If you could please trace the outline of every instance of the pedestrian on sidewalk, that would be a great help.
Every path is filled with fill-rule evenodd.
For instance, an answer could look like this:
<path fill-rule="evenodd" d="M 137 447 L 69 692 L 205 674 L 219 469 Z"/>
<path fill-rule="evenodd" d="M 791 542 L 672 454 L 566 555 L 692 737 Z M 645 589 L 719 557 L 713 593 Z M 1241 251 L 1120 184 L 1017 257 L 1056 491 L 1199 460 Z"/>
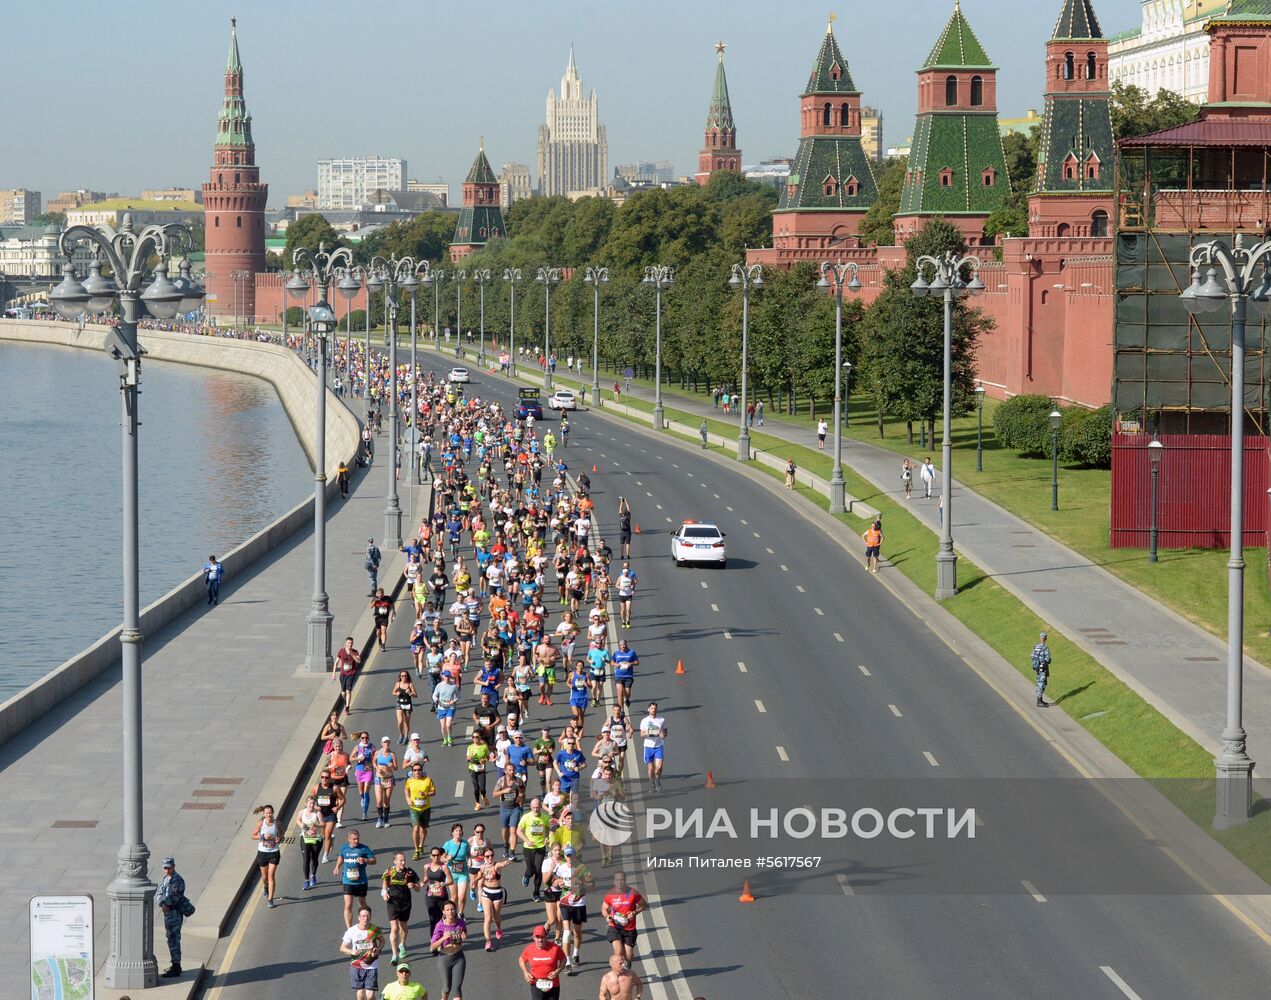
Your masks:
<path fill-rule="evenodd" d="M 166 938 L 171 960 L 170 967 L 161 974 L 161 978 L 178 978 L 182 973 L 181 960 L 182 956 L 181 937 L 184 918 L 196 911 L 186 896 L 184 879 L 176 870 L 174 857 L 164 857 L 162 864 L 164 874 L 157 891 L 156 900 L 162 912 Z"/>
<path fill-rule="evenodd" d="M 747 426 L 753 426 L 754 424 L 756 411 L 756 405 L 753 401 L 747 404 L 746 411 Z"/>
<path fill-rule="evenodd" d="M 929 456 L 924 458 L 920 471 L 920 475 L 923 481 L 925 492 L 925 499 L 930 499 L 932 488 L 935 478 L 935 469 Z"/>
<path fill-rule="evenodd" d="M 708 424 L 705 418 L 703 419 L 699 428 L 699 434 L 701 441 L 701 447 L 705 450 L 708 446 Z"/>
<path fill-rule="evenodd" d="M 613 394 L 615 402 L 619 402 L 621 397 L 621 388 L 619 383 L 615 381 L 613 388 Z"/>
<path fill-rule="evenodd" d="M 818 419 L 817 428 L 818 450 L 824 450 L 826 437 L 828 430 L 828 423 L 824 418 Z"/>
<path fill-rule="evenodd" d="M 203 568 L 203 574 L 209 605 L 216 606 L 219 602 L 219 587 L 224 574 L 224 567 L 213 554 Z"/>
<path fill-rule="evenodd" d="M 904 490 L 904 496 L 906 500 L 911 499 L 912 495 L 913 463 L 906 457 L 902 462 L 901 477 Z"/>
<path fill-rule="evenodd" d="M 1036 676 L 1036 706 L 1044 708 L 1049 707 L 1043 696 L 1048 682 L 1051 659 L 1051 652 L 1048 645 L 1048 633 L 1044 631 L 1040 633 L 1039 642 L 1033 647 L 1031 655 L 1031 664 Z"/>
<path fill-rule="evenodd" d="M 712 390 L 713 407 L 718 408 L 721 395 L 721 390 L 717 387 Z"/>
<path fill-rule="evenodd" d="M 375 544 L 373 538 L 368 538 L 368 545 L 365 553 L 364 568 L 368 575 L 370 587 L 369 597 L 374 597 L 378 588 L 378 572 L 382 557 L 380 550 Z"/>
<path fill-rule="evenodd" d="M 347 464 L 343 460 L 339 464 L 337 472 L 337 480 L 343 500 L 349 498 L 349 490 L 350 476 Z"/>
<path fill-rule="evenodd" d="M 797 468 L 796 464 L 793 458 L 789 458 L 785 470 L 785 488 L 788 490 L 793 490 L 795 483 Z"/>
<path fill-rule="evenodd" d="M 728 391 L 722 392 L 720 397 L 723 411 L 727 415 L 730 411 L 731 396 Z"/>
<path fill-rule="evenodd" d="M 755 416 L 760 427 L 764 426 L 764 405 L 762 400 L 758 400 L 755 405 Z"/>
<path fill-rule="evenodd" d="M 884 538 L 881 528 L 881 520 L 875 520 L 871 525 L 862 535 L 866 548 L 866 565 L 868 570 L 876 574 L 878 569 L 881 547 Z"/>

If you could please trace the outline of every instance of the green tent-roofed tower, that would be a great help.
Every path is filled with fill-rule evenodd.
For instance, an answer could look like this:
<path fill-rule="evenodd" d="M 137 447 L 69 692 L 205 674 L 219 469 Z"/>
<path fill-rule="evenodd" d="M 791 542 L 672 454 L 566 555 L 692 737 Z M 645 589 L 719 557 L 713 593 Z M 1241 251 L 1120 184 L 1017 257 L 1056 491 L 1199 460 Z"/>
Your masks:
<path fill-rule="evenodd" d="M 855 235 L 867 210 L 877 199 L 876 179 L 861 141 L 861 99 L 830 23 L 822 40 L 801 100 L 801 139 L 786 187 L 781 193 L 774 219 L 774 244 L 780 247 L 783 237 L 795 238 L 801 246 L 839 246 L 844 239 Z"/>
<path fill-rule="evenodd" d="M 1115 145 L 1111 123 L 1107 41 L 1103 37 L 1091 0 L 1063 0 L 1054 32 L 1046 47 L 1046 102 L 1035 189 L 1030 199 L 1030 235 L 1037 237 L 1108 237 L 1113 194 Z"/>
<path fill-rule="evenodd" d="M 491 239 L 506 235 L 500 204 L 500 186 L 487 158 L 483 140 L 463 185 L 462 205 L 450 250 L 451 261 L 456 261 L 479 250 Z"/>
<path fill-rule="evenodd" d="M 962 231 L 969 244 L 985 243 L 984 224 L 990 214 L 1004 205 L 1012 194 L 996 116 L 996 69 L 973 31 L 957 0 L 951 17 L 918 74 L 918 112 L 912 148 L 895 229 L 898 242 L 920 231 L 926 219 L 940 215 Z"/>
<path fill-rule="evenodd" d="M 704 132 L 704 144 L 699 153 L 698 170 L 694 179 L 700 184 L 706 184 L 713 173 L 722 171 L 740 173 L 742 165 L 742 152 L 736 145 L 736 126 L 731 108 L 724 65 L 725 42 L 720 41 L 715 46 L 718 57 L 713 90 Z"/>

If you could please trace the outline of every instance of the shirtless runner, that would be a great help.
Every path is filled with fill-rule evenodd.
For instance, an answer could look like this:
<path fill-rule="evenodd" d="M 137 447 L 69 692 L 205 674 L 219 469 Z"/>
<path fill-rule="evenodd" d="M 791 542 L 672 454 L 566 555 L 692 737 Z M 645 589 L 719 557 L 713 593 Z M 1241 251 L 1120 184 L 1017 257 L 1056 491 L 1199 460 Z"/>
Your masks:
<path fill-rule="evenodd" d="M 601 980 L 599 992 L 599 1000 L 637 1000 L 643 996 L 644 983 L 637 973 L 624 967 L 622 959 L 616 955 L 610 955 L 609 970 Z"/>

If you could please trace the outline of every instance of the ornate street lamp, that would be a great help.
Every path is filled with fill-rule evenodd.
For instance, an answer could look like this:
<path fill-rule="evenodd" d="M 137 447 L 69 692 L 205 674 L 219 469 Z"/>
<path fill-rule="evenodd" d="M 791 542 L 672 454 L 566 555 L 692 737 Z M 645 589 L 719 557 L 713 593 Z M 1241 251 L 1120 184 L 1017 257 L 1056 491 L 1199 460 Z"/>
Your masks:
<path fill-rule="evenodd" d="M 508 283 L 510 295 L 509 361 L 509 372 L 512 377 L 516 375 L 515 314 L 515 302 L 516 286 L 524 280 L 524 276 L 520 268 L 505 268 L 503 275 L 503 280 Z"/>
<path fill-rule="evenodd" d="M 138 412 L 141 359 L 144 353 L 138 343 L 139 302 L 157 319 L 175 318 L 182 306 L 200 303 L 204 292 L 195 282 L 179 287 L 168 280 L 164 261 L 174 249 L 192 249 L 192 233 L 187 225 L 150 225 L 135 233 L 130 214 L 125 215 L 118 230 L 106 225 L 69 227 L 59 236 L 59 251 L 67 259 L 62 282 L 49 294 L 53 306 L 62 317 L 76 320 L 88 312 L 105 312 L 118 300 L 121 322 L 107 331 L 106 345 L 117 362 L 122 400 L 122 513 L 123 611 L 120 635 L 122 668 L 123 840 L 117 854 L 117 872 L 108 887 L 111 920 L 110 951 L 105 967 L 105 984 L 116 989 L 138 989 L 156 986 L 158 975 L 153 949 L 153 899 L 155 888 L 148 875 L 149 850 L 144 840 L 142 788 L 142 634 L 140 630 Z M 105 259 L 114 277 L 106 278 L 95 272 L 89 289 L 78 280 L 71 260 L 78 245 L 89 245 Z M 160 261 L 148 286 L 143 287 L 147 259 L 157 254 Z"/>
<path fill-rule="evenodd" d="M 655 309 L 655 398 L 652 418 L 655 429 L 662 430 L 664 426 L 661 392 L 661 314 L 662 292 L 674 284 L 673 268 L 665 265 L 650 265 L 645 268 L 644 284 L 654 287 L 656 292 Z"/>
<path fill-rule="evenodd" d="M 954 550 L 951 530 L 952 516 L 952 464 L 951 419 L 952 392 L 951 349 L 953 304 L 955 300 L 982 294 L 985 287 L 979 275 L 980 260 L 973 256 L 959 257 L 951 251 L 937 256 L 923 255 L 915 262 L 917 275 L 910 288 L 915 297 L 937 296 L 943 299 L 943 408 L 942 485 L 943 512 L 941 540 L 936 557 L 937 581 L 935 597 L 939 600 L 954 596 L 957 592 L 957 557 Z M 961 276 L 967 268 L 973 276 L 969 282 Z M 929 283 L 926 277 L 928 272 L 933 276 Z"/>
<path fill-rule="evenodd" d="M 748 349 L 749 297 L 751 288 L 763 289 L 762 265 L 748 265 L 741 263 L 734 263 L 731 267 L 731 276 L 728 283 L 733 290 L 741 289 L 743 301 L 740 426 L 738 435 L 737 458 L 741 461 L 748 461 L 750 457 L 750 439 L 748 419 Z"/>
<path fill-rule="evenodd" d="M 1227 704 L 1226 723 L 1221 735 L 1222 751 L 1217 762 L 1217 800 L 1214 827 L 1225 829 L 1246 824 L 1251 817 L 1253 761 L 1248 757 L 1246 732 L 1242 724 L 1244 579 L 1243 534 L 1245 363 L 1247 308 L 1251 301 L 1257 313 L 1264 315 L 1271 300 L 1271 275 L 1266 268 L 1271 255 L 1271 242 L 1263 242 L 1247 249 L 1238 235 L 1233 250 L 1220 240 L 1198 245 L 1191 250 L 1192 283 L 1179 295 L 1188 311 L 1195 315 L 1217 312 L 1229 303 L 1231 311 L 1231 395 L 1230 552 L 1228 564 Z M 1205 281 L 1201 281 L 1201 266 L 1207 267 Z M 1221 268 L 1223 281 L 1217 280 Z"/>
<path fill-rule="evenodd" d="M 1158 440 L 1153 440 L 1148 446 L 1151 469 L 1151 501 L 1149 551 L 1149 563 L 1158 563 L 1158 524 L 1157 515 L 1158 479 L 1159 467 L 1164 451 L 1164 445 Z"/>
<path fill-rule="evenodd" d="M 412 272 L 402 283 L 402 288 L 410 295 L 411 313 L 411 420 L 411 465 L 414 470 L 414 483 L 421 483 L 421 466 L 418 450 L 419 446 L 418 425 L 420 414 L 418 403 L 419 380 L 417 362 L 417 322 L 416 301 L 417 291 L 420 285 L 426 287 L 433 284 L 430 263 L 426 261 L 420 261 Z"/>
<path fill-rule="evenodd" d="M 462 319 L 461 305 L 462 283 L 468 279 L 468 271 L 461 269 L 454 269 L 451 275 L 455 285 L 456 301 L 455 358 L 461 358 L 463 354 Z"/>
<path fill-rule="evenodd" d="M 983 472 L 982 459 L 983 455 L 982 438 L 983 416 L 984 399 L 986 390 L 982 382 L 977 382 L 975 389 L 977 400 L 977 445 L 976 472 Z"/>
<path fill-rule="evenodd" d="M 491 270 L 483 268 L 473 269 L 472 278 L 479 288 L 480 304 L 479 333 L 479 345 L 478 362 L 480 368 L 484 369 L 486 361 L 484 326 L 484 307 L 485 287 L 492 279 Z"/>
<path fill-rule="evenodd" d="M 601 284 L 607 284 L 609 280 L 609 271 L 607 267 L 601 266 L 587 266 L 585 273 L 584 282 L 592 286 L 593 290 L 593 327 L 592 390 L 594 405 L 600 408 L 602 404 L 599 380 L 598 356 L 599 314 L 599 293 Z"/>
<path fill-rule="evenodd" d="M 561 269 L 554 267 L 541 267 L 537 269 L 535 280 L 544 286 L 545 294 L 544 369 L 544 388 L 549 391 L 553 388 L 552 374 L 552 356 L 550 346 L 550 312 L 551 290 L 561 279 Z"/>
<path fill-rule="evenodd" d="M 834 428 L 834 462 L 830 483 L 829 513 L 834 514 L 846 513 L 845 484 L 842 467 L 842 378 L 843 370 L 842 347 L 842 299 L 844 290 L 857 294 L 862 287 L 859 277 L 857 264 L 853 262 L 839 263 L 822 262 L 818 287 L 822 289 L 833 289 L 835 297 L 835 379 L 833 420 Z"/>
<path fill-rule="evenodd" d="M 1052 432 L 1052 511 L 1057 512 L 1059 508 L 1058 501 L 1058 488 L 1057 467 L 1058 445 L 1059 434 L 1062 424 L 1062 415 L 1056 408 L 1047 416 Z"/>

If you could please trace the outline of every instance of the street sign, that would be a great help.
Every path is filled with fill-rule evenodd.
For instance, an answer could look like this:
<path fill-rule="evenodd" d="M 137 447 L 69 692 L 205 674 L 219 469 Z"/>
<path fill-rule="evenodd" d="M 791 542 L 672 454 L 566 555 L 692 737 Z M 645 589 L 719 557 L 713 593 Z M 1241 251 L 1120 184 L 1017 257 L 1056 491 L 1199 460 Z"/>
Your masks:
<path fill-rule="evenodd" d="M 93 900 L 91 896 L 48 895 L 31 897 L 29 905 L 29 929 L 32 1000 L 94 1000 L 93 915 Z"/>

